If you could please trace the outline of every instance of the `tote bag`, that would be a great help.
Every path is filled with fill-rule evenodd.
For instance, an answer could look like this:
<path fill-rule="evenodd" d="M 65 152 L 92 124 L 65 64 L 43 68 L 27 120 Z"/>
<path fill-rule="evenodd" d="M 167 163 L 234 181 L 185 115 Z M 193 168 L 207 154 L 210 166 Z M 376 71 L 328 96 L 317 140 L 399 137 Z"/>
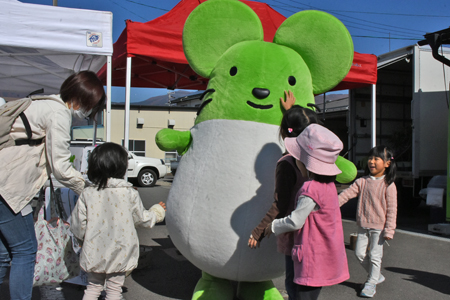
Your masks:
<path fill-rule="evenodd" d="M 33 286 L 50 285 L 54 285 L 60 283 L 65 280 L 78 276 L 80 271 L 79 262 L 79 257 L 73 248 L 71 232 L 70 233 L 69 224 L 59 217 L 53 218 L 49 221 L 45 220 L 44 215 L 44 205 L 39 210 L 38 217 L 34 227 L 35 227 L 36 236 L 38 247 L 36 258 Z M 59 206 L 51 182 L 51 201 L 55 202 L 56 207 L 61 207 L 60 202 Z M 61 213 L 61 210 L 57 209 Z"/>

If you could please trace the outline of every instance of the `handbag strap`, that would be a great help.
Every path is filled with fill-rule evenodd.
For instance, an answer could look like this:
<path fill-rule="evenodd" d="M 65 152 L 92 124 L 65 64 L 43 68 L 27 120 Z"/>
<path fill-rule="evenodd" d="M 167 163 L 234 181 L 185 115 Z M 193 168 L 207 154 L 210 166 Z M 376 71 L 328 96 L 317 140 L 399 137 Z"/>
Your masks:
<path fill-rule="evenodd" d="M 58 198 L 55 191 L 51 177 L 52 176 L 49 176 L 50 186 L 50 202 L 54 202 L 53 203 L 55 206 L 55 210 L 58 217 L 64 220 L 67 220 L 67 214 L 65 211 L 62 201 L 61 197 Z"/>
<path fill-rule="evenodd" d="M 34 219 L 36 220 L 40 217 L 41 211 L 42 209 L 43 213 L 43 219 L 46 219 L 46 215 L 45 204 L 45 190 L 42 186 L 39 192 L 39 196 L 38 199 L 37 204 L 34 211 Z"/>

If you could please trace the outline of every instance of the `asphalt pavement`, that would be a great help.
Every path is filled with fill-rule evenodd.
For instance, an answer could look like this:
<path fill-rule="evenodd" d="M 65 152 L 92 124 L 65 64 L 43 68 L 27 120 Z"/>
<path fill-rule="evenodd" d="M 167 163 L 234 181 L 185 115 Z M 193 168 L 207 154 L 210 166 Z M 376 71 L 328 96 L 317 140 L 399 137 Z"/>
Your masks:
<path fill-rule="evenodd" d="M 430 299 L 437 300 L 450 298 L 450 237 L 444 237 L 433 235 L 427 233 L 427 224 L 429 220 L 429 208 L 422 205 L 414 209 L 399 210 L 398 229 L 393 240 L 389 241 L 389 246 L 385 246 L 382 267 L 382 274 L 387 278 L 385 282 L 377 286 L 376 299 Z M 126 279 L 124 289 L 124 299 L 131 300 L 152 299 L 157 300 L 180 299 L 190 299 L 196 283 L 201 276 L 201 272 L 180 254 L 171 241 L 164 222 L 157 225 L 152 229 L 142 229 L 138 231 L 141 245 L 146 246 L 147 257 L 141 261 L 140 268 L 133 271 Z M 359 299 L 359 288 L 366 278 L 365 272 L 354 256 L 354 251 L 350 249 L 350 234 L 357 231 L 354 219 L 354 209 L 355 203 L 350 202 L 348 206 L 343 206 L 343 223 L 350 275 L 350 279 L 338 285 L 323 288 L 319 300 L 338 300 Z M 74 300 L 83 298 L 83 286 L 63 283 L 58 286 L 34 288 L 32 300 Z M 160 201 L 165 202 L 171 185 L 172 178 L 169 174 L 164 180 L 159 180 L 156 186 L 152 188 L 138 188 L 146 208 Z M 9 299 L 8 280 L 0 287 L 0 299 Z M 274 279 L 275 286 L 284 294 L 284 277 Z"/>

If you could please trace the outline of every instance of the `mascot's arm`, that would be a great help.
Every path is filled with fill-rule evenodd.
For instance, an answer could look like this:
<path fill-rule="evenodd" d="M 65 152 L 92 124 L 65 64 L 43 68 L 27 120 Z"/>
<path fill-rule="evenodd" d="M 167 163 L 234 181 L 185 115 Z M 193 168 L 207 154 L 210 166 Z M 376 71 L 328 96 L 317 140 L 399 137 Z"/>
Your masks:
<path fill-rule="evenodd" d="M 192 137 L 190 131 L 178 131 L 171 129 L 162 129 L 156 134 L 155 141 L 160 150 L 167 151 L 171 151 L 176 150 L 181 155 L 185 154 L 188 149 L 190 144 L 192 141 Z"/>
<path fill-rule="evenodd" d="M 337 157 L 336 163 L 337 167 L 343 172 L 336 176 L 336 181 L 340 183 L 348 183 L 352 181 L 356 178 L 357 173 L 357 169 L 355 165 L 350 161 L 340 156 Z"/>

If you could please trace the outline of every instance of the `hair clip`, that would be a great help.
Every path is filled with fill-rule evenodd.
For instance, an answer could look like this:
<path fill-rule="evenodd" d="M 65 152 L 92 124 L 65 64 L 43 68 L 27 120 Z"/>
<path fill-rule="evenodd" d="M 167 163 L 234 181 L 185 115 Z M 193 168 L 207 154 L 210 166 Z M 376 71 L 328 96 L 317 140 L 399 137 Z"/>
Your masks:
<path fill-rule="evenodd" d="M 391 157 L 391 160 L 394 160 L 394 157 Z"/>
<path fill-rule="evenodd" d="M 288 128 L 288 132 L 291 133 L 293 132 L 293 129 L 292 128 Z"/>

